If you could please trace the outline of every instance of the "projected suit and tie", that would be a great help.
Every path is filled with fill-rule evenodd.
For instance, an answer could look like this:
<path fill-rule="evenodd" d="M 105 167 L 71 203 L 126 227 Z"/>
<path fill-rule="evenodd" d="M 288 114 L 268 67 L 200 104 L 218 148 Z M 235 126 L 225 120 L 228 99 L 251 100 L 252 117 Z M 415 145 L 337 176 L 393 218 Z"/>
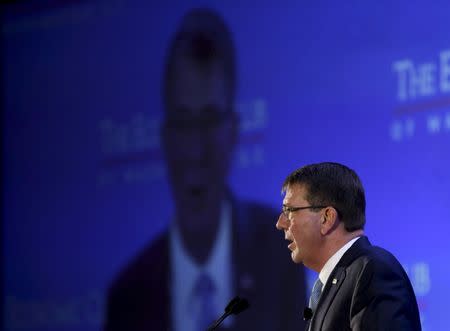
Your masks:
<path fill-rule="evenodd" d="M 184 18 L 168 49 L 163 85 L 164 117 L 161 132 L 163 146 L 175 208 L 172 220 L 166 230 L 123 270 L 112 286 L 108 296 L 106 330 L 203 330 L 221 314 L 227 302 L 237 294 L 250 300 L 251 308 L 242 315 L 225 321 L 224 326 L 229 330 L 298 330 L 303 328 L 301 314 L 305 300 L 303 268 L 292 266 L 273 227 L 278 214 L 266 205 L 239 201 L 228 188 L 227 179 L 239 134 L 239 118 L 234 109 L 236 84 L 236 62 L 234 46 L 227 26 L 216 13 L 205 9 L 190 11 Z"/>

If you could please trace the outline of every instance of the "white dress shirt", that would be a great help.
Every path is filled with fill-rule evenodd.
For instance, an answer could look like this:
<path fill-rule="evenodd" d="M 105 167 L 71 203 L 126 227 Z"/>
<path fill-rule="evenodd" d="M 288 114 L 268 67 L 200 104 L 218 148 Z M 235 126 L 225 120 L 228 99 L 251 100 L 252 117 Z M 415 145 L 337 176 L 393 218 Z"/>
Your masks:
<path fill-rule="evenodd" d="M 172 273 L 171 296 L 172 325 L 175 331 L 198 331 L 195 324 L 196 320 L 197 308 L 192 301 L 192 290 L 199 275 L 205 273 L 210 277 L 213 282 L 215 287 L 214 302 L 215 313 L 217 318 L 223 313 L 223 309 L 232 297 L 231 258 L 231 240 L 232 236 L 231 227 L 231 213 L 229 203 L 223 202 L 221 210 L 218 235 L 209 258 L 204 265 L 200 266 L 185 252 L 181 240 L 179 230 L 174 221 L 170 230 L 170 260 Z M 227 327 L 233 320 L 225 320 L 223 324 Z"/>
<path fill-rule="evenodd" d="M 347 250 L 361 237 L 356 237 L 351 240 L 342 247 L 327 261 L 322 269 L 319 274 L 319 278 L 323 285 L 322 290 L 324 289 L 327 281 L 331 273 L 338 263 Z"/>

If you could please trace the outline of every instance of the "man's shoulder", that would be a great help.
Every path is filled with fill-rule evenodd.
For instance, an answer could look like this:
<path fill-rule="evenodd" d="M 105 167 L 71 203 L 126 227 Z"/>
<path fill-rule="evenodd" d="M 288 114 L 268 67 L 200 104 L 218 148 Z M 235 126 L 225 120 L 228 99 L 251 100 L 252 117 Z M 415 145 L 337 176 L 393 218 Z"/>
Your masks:
<path fill-rule="evenodd" d="M 164 281 L 166 277 L 169 264 L 168 255 L 169 254 L 168 249 L 169 241 L 168 230 L 166 230 L 153 239 L 149 244 L 139 251 L 137 255 L 121 270 L 113 281 L 109 291 L 114 292 L 121 291 L 121 289 L 125 289 L 128 291 L 135 287 L 142 289 L 142 286 L 150 286 L 156 282 Z"/>
<path fill-rule="evenodd" d="M 168 265 L 168 237 L 165 231 L 138 253 L 136 257 L 122 269 L 114 279 L 109 287 L 107 292 L 105 316 L 105 330 L 147 329 L 146 325 L 150 322 L 158 329 L 163 329 L 155 325 L 164 325 L 164 330 L 167 323 L 166 309 L 168 302 Z"/>
<path fill-rule="evenodd" d="M 389 251 L 381 247 L 373 246 L 369 253 L 367 257 L 369 263 L 373 266 L 375 270 L 384 270 L 394 272 L 403 272 L 403 268 L 397 258 Z"/>
<path fill-rule="evenodd" d="M 400 263 L 397 259 L 391 252 L 384 248 L 378 246 L 366 245 L 362 247 L 357 248 L 357 253 L 356 258 L 347 266 L 351 267 L 355 267 L 360 270 L 363 269 L 375 273 L 381 273 L 396 274 L 400 276 L 404 276 L 404 271 Z"/>

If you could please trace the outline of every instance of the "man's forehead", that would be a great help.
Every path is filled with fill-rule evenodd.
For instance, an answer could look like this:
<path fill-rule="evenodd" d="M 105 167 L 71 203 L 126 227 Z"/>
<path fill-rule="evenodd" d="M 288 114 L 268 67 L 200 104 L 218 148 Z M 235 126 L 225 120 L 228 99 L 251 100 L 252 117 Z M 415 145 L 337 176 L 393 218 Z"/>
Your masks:
<path fill-rule="evenodd" d="M 191 59 L 183 57 L 179 57 L 174 60 L 174 64 L 170 74 L 172 77 L 172 88 L 181 88 L 191 91 L 201 87 L 207 87 L 213 83 L 213 87 L 218 88 L 225 88 L 227 76 L 226 75 L 223 66 L 220 61 L 213 61 L 209 63 L 199 63 Z"/>
<path fill-rule="evenodd" d="M 290 201 L 295 199 L 298 200 L 303 200 L 306 192 L 306 189 L 304 185 L 296 183 L 293 184 L 289 184 L 286 188 L 284 198 L 283 202 L 284 201 Z"/>
<path fill-rule="evenodd" d="M 172 74 L 172 81 L 169 87 L 168 93 L 169 99 L 169 111 L 174 112 L 194 112 L 197 116 L 205 112 L 215 111 L 220 112 L 226 111 L 229 103 L 229 95 L 227 92 L 227 87 L 224 73 L 219 67 L 206 69 L 198 66 L 197 64 L 189 62 L 180 62 L 175 66 L 175 70 Z"/>

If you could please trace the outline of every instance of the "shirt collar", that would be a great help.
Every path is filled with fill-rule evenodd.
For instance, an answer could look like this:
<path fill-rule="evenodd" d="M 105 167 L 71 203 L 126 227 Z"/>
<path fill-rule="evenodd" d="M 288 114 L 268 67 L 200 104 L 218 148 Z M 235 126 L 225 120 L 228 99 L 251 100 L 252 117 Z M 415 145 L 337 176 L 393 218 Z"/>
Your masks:
<path fill-rule="evenodd" d="M 329 258 L 322 269 L 319 274 L 319 278 L 323 285 L 322 290 L 322 292 L 328 279 L 331 273 L 338 263 L 347 250 L 361 237 L 359 236 L 355 238 L 354 238 L 348 242 L 343 246 L 330 258 Z"/>
<path fill-rule="evenodd" d="M 205 273 L 210 277 L 214 284 L 216 289 L 216 297 L 218 305 L 216 308 L 221 308 L 217 312 L 219 317 L 222 307 L 229 298 L 231 291 L 231 280 L 230 276 L 231 258 L 231 208 L 229 202 L 223 201 L 221 208 L 217 237 L 215 241 L 210 255 L 204 265 L 198 265 L 189 255 L 185 250 L 181 242 L 181 234 L 176 222 L 172 222 L 170 230 L 170 234 L 171 268 L 173 277 L 172 290 L 172 294 L 176 297 L 171 301 L 176 303 L 174 309 L 176 316 L 180 317 L 185 314 L 184 307 L 189 306 L 189 301 L 191 297 L 191 291 L 200 274 Z M 178 324 L 184 321 L 177 318 L 175 322 L 177 331 L 185 328 Z"/>

